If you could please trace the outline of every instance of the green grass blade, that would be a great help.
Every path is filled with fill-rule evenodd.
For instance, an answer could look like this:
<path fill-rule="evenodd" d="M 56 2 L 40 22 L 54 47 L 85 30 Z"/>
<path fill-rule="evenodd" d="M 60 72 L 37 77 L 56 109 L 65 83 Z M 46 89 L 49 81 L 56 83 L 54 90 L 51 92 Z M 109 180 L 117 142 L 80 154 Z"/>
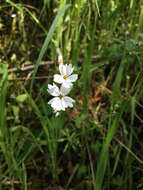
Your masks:
<path fill-rule="evenodd" d="M 49 43 L 52 37 L 54 32 L 56 29 L 58 23 L 60 19 L 63 15 L 65 12 L 71 5 L 65 5 L 58 13 L 52 24 L 52 25 L 46 38 L 43 45 L 38 58 L 35 65 L 34 71 L 33 73 L 31 82 L 30 87 L 30 94 L 32 93 L 32 89 L 35 77 L 36 74 L 39 66 L 40 62 L 42 59 L 47 49 Z"/>
<path fill-rule="evenodd" d="M 5 155 L 6 151 L 5 142 L 4 143 L 5 133 L 7 128 L 6 121 L 6 103 L 7 87 L 7 80 L 8 74 L 7 69 L 7 65 L 2 64 L 1 66 L 0 64 L 0 70 L 1 70 L 3 74 L 2 78 L 0 82 L 0 146 L 2 150 L 2 151 Z"/>
<path fill-rule="evenodd" d="M 115 79 L 114 85 L 113 86 L 112 101 L 112 105 L 116 105 L 115 104 L 121 94 L 120 89 L 120 87 L 123 75 L 124 67 L 125 67 L 124 64 L 125 66 L 124 60 L 125 56 L 125 52 L 124 52 L 120 65 L 119 69 L 118 70 L 117 75 Z"/>
<path fill-rule="evenodd" d="M 87 97 L 89 89 L 89 85 L 88 81 L 89 77 L 90 67 L 92 59 L 93 52 L 94 48 L 94 39 L 96 28 L 96 23 L 98 16 L 97 18 L 97 14 L 95 20 L 95 21 L 92 29 L 90 30 L 92 31 L 91 34 L 91 38 L 86 54 L 87 52 L 87 56 L 86 56 L 83 68 L 82 80 L 83 84 L 83 88 L 82 92 L 84 99 L 83 108 L 83 112 L 86 113 L 88 108 L 87 107 Z"/>
<path fill-rule="evenodd" d="M 96 177 L 96 182 L 95 189 L 93 190 L 102 190 L 102 185 L 106 169 L 107 165 L 108 158 L 109 154 L 109 147 L 112 139 L 115 133 L 119 120 L 119 116 L 117 116 L 117 117 L 114 121 L 112 125 L 109 129 L 107 136 L 105 140 L 105 143 L 103 143 L 103 146 L 99 161 L 98 163 Z"/>
<path fill-rule="evenodd" d="M 134 121 L 135 113 L 136 105 L 135 101 L 135 97 L 132 97 L 131 100 L 131 127 L 133 125 Z"/>
<path fill-rule="evenodd" d="M 23 180 L 24 178 L 23 182 L 24 190 L 27 190 L 27 175 L 26 168 L 24 164 L 25 163 L 22 163 L 23 175 Z"/>
<path fill-rule="evenodd" d="M 143 6 L 141 6 L 141 10 L 139 18 L 139 22 L 138 27 L 136 31 L 135 38 L 137 40 L 139 36 L 142 31 L 143 27 Z"/>
<path fill-rule="evenodd" d="M 94 0 L 97 10 L 99 17 L 100 15 L 100 14 L 98 2 L 97 0 Z"/>

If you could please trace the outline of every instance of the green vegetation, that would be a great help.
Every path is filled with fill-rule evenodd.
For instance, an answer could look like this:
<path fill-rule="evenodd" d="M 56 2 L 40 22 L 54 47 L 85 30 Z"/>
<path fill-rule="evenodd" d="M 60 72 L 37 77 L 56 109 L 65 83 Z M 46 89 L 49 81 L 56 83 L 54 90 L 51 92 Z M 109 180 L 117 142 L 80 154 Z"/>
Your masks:
<path fill-rule="evenodd" d="M 109 190 L 113 189 L 120 190 L 139 190 L 143 189 L 143 156 L 142 152 L 143 110 L 143 0 L 110 0 L 106 1 L 96 0 L 78 0 L 74 1 L 70 0 L 41 0 L 37 1 L 23 0 L 5 0 L 0 3 L 0 155 L 0 190 L 85 190 Z M 58 70 L 57 58 L 59 54 L 63 55 L 64 63 L 72 63 L 79 78 L 74 87 L 71 93 L 76 102 L 73 109 L 68 109 L 58 117 L 54 115 L 51 108 L 47 103 L 51 97 L 47 91 L 47 87 L 53 80 L 53 76 Z"/>

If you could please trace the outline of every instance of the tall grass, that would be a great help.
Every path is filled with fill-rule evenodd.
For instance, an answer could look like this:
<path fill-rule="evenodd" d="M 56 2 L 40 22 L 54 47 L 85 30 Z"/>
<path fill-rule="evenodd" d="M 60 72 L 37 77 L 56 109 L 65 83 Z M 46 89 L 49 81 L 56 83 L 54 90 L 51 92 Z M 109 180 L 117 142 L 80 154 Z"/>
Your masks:
<path fill-rule="evenodd" d="M 31 189 L 35 190 L 42 188 L 52 189 L 59 188 L 76 190 L 81 189 L 92 189 L 96 190 L 109 189 L 122 189 L 124 190 L 139 189 L 143 187 L 142 176 L 142 167 L 143 161 L 141 147 L 143 146 L 142 139 L 142 129 L 143 89 L 142 66 L 143 58 L 142 37 L 143 15 L 142 1 L 125 0 L 121 1 L 106 1 L 94 0 L 90 1 L 80 0 L 76 1 L 66 0 L 54 1 L 44 0 L 40 2 L 25 3 L 21 1 L 18 3 L 8 0 L 4 4 L 0 5 L 0 9 L 4 14 L 8 10 L 9 17 L 12 13 L 21 16 L 16 16 L 14 26 L 17 32 L 9 31 L 5 31 L 3 20 L 0 20 L 0 30 L 4 31 L 2 39 L 0 36 L 0 43 L 2 55 L 0 61 L 0 71 L 1 75 L 0 86 L 0 147 L 1 151 L 0 166 L 0 189 L 14 189 L 18 188 L 26 190 Z M 64 58 L 64 63 L 72 63 L 79 76 L 78 81 L 73 88 L 72 95 L 76 100 L 75 108 L 62 114 L 57 119 L 52 113 L 52 109 L 46 104 L 50 97 L 47 93 L 47 84 L 52 82 L 51 77 L 58 67 L 56 62 L 58 54 L 62 54 Z M 29 70 L 22 73 L 17 72 L 12 74 L 8 72 L 7 63 L 9 68 L 19 66 L 23 66 L 23 60 L 27 62 L 33 56 L 36 64 L 31 74 Z M 47 59 L 54 60 L 55 64 L 39 69 L 40 62 Z M 36 75 L 44 76 L 45 72 L 48 77 L 46 81 L 36 81 Z M 14 78 L 26 77 L 25 83 Z M 32 33 L 28 32 L 30 28 L 34 29 Z M 39 182 L 34 179 L 41 178 Z M 7 36 L 11 36 L 9 41 Z M 26 57 L 21 59 L 21 55 Z M 31 82 L 28 81 L 31 76 Z"/>

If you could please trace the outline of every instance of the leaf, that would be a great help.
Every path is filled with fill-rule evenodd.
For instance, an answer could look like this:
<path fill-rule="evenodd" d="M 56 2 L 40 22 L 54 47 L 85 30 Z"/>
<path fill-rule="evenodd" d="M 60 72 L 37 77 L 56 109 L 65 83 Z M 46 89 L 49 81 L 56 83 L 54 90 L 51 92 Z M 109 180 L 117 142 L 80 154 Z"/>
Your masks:
<path fill-rule="evenodd" d="M 14 114 L 15 122 L 19 122 L 19 107 L 18 106 L 14 106 L 13 104 L 12 109 Z"/>
<path fill-rule="evenodd" d="M 27 94 L 23 94 L 16 97 L 16 99 L 17 101 L 22 103 L 23 102 L 28 98 L 28 95 Z"/>
<path fill-rule="evenodd" d="M 100 15 L 100 13 L 98 4 L 97 0 L 93 0 L 95 1 L 95 3 L 98 13 L 99 17 Z"/>

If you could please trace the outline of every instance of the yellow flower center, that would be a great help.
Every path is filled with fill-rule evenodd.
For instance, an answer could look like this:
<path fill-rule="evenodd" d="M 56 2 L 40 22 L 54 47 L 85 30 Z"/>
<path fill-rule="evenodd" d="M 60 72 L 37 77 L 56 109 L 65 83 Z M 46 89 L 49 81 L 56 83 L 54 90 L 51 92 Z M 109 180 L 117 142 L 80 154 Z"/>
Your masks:
<path fill-rule="evenodd" d="M 67 78 L 66 74 L 63 78 L 66 80 Z"/>
<path fill-rule="evenodd" d="M 59 97 L 61 99 L 64 97 L 60 94 Z"/>

